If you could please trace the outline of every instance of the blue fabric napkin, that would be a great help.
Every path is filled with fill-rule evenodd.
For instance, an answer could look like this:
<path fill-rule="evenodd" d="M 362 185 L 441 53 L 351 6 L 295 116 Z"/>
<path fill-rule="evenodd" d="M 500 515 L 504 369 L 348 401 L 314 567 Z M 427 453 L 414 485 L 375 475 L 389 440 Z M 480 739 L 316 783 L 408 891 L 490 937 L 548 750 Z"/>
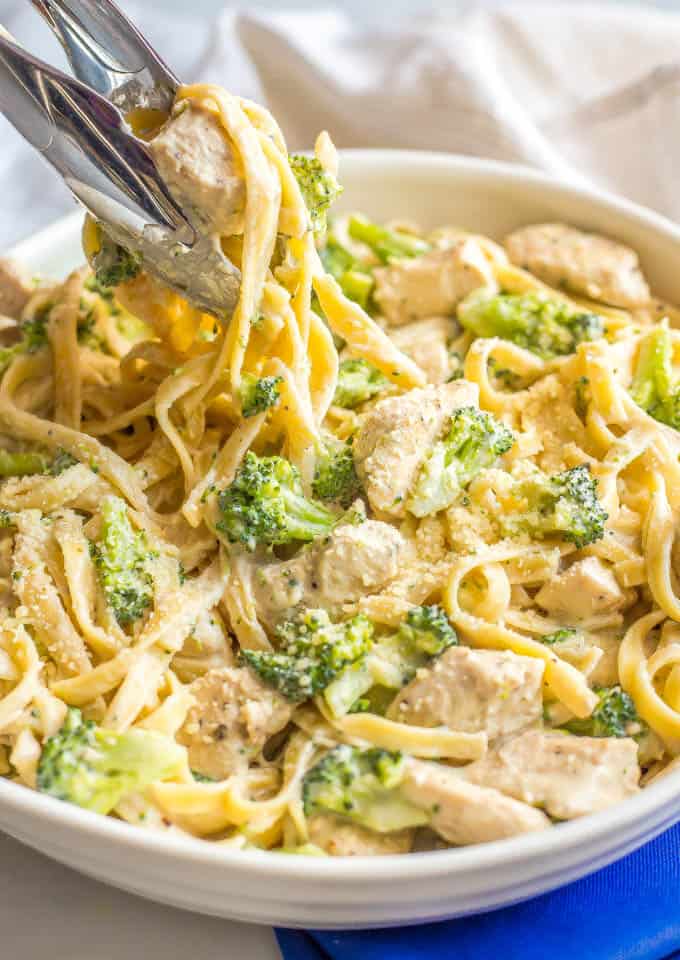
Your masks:
<path fill-rule="evenodd" d="M 285 960 L 463 960 L 639 960 L 680 960 L 680 823 L 655 840 L 611 866 L 556 891 L 515 906 L 480 915 L 414 927 L 352 932 L 277 930 L 277 939 Z"/>

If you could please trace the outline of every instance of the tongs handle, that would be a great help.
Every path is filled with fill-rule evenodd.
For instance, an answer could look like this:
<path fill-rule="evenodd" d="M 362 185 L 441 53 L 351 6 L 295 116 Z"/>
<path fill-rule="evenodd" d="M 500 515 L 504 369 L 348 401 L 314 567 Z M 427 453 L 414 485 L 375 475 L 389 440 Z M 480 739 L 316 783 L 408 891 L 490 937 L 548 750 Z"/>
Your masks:
<path fill-rule="evenodd" d="M 172 104 L 179 82 L 169 69 L 132 23 L 112 0 L 31 0 L 33 5 L 46 21 L 64 49 L 76 77 L 118 105 L 125 112 L 140 106 L 167 111 Z"/>
<path fill-rule="evenodd" d="M 99 219 L 128 226 L 137 231 L 150 222 L 178 231 L 177 239 L 191 244 L 196 235 L 163 184 L 145 144 L 130 133 L 118 108 L 100 94 L 28 53 L 0 27 L 0 109 L 23 136 L 45 156 L 61 175 L 77 198 Z"/>

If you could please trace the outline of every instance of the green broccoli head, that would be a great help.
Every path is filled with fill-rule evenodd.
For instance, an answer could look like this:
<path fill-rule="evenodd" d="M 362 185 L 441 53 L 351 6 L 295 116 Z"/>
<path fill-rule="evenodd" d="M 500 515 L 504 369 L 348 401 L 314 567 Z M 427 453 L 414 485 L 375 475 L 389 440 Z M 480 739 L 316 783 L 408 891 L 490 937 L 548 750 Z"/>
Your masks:
<path fill-rule="evenodd" d="M 232 543 L 242 543 L 251 551 L 258 545 L 279 545 L 294 542 L 308 542 L 329 533 L 338 517 L 322 506 L 304 496 L 299 471 L 288 461 L 280 456 L 260 457 L 249 450 L 231 485 L 218 495 L 219 517 L 216 527 Z"/>
<path fill-rule="evenodd" d="M 646 336 L 640 347 L 630 392 L 635 402 L 651 416 L 658 421 L 676 429 L 680 429 L 680 387 L 673 377 L 673 346 L 670 332 L 666 325 L 658 325 Z"/>
<path fill-rule="evenodd" d="M 25 352 L 33 352 L 40 349 L 46 345 L 48 341 L 47 327 L 51 306 L 47 305 L 35 313 L 34 317 L 25 321 L 21 324 L 22 344 Z"/>
<path fill-rule="evenodd" d="M 393 230 L 379 225 L 360 215 L 352 215 L 348 221 L 348 233 L 351 238 L 367 245 L 383 263 L 388 263 L 392 260 L 396 259 L 416 257 L 428 252 L 431 248 L 430 244 L 418 237 L 409 233 Z"/>
<path fill-rule="evenodd" d="M 345 715 L 370 691 L 367 701 L 371 710 L 385 708 L 394 697 L 394 692 L 410 681 L 419 669 L 450 647 L 458 643 L 457 635 L 444 610 L 437 605 L 413 607 L 395 633 L 376 639 L 368 655 L 346 666 L 341 672 L 324 690 L 324 699 L 332 714 L 337 717 Z"/>
<path fill-rule="evenodd" d="M 142 268 L 142 258 L 140 254 L 126 249 L 112 240 L 102 231 L 101 236 L 101 246 L 93 261 L 96 283 L 103 288 L 111 288 L 134 278 L 139 274 Z"/>
<path fill-rule="evenodd" d="M 47 327 L 51 305 L 47 304 L 36 312 L 35 316 L 22 322 L 19 329 L 21 336 L 19 340 L 10 346 L 6 347 L 0 347 L 0 373 L 17 357 L 21 355 L 34 352 L 46 346 L 48 342 Z"/>
<path fill-rule="evenodd" d="M 149 551 L 143 531 L 134 531 L 129 519 L 125 502 L 117 497 L 110 496 L 103 499 L 101 511 L 102 516 L 101 539 L 92 549 L 104 595 L 119 624 L 124 625 L 129 624 L 140 618 L 153 601 L 153 583 L 147 568 L 148 561 L 153 555 Z"/>
<path fill-rule="evenodd" d="M 458 307 L 458 318 L 463 327 L 478 337 L 488 338 L 497 337 L 508 340 L 546 359 L 573 353 L 581 342 L 602 338 L 604 330 L 602 318 L 596 314 L 582 311 L 541 291 L 534 291 L 522 294 L 498 294 L 488 289 L 483 288 L 469 295 Z"/>
<path fill-rule="evenodd" d="M 70 708 L 61 729 L 44 743 L 37 771 L 37 790 L 59 799 L 98 813 L 107 814 L 126 796 L 144 789 L 154 781 L 173 778 L 181 775 L 186 765 L 186 751 L 172 739 L 154 731 L 135 729 L 120 733 L 101 729 L 91 721 L 84 721 L 78 709 Z"/>
<path fill-rule="evenodd" d="M 408 510 L 418 518 L 435 513 L 451 505 L 476 476 L 493 465 L 499 457 L 508 451 L 514 442 L 514 436 L 506 426 L 489 414 L 474 407 L 465 407 L 454 411 L 448 435 L 435 444 L 420 471 L 408 503 Z"/>
<path fill-rule="evenodd" d="M 595 688 L 599 701 L 590 717 L 582 719 L 575 719 L 566 724 L 565 729 L 574 734 L 592 737 L 621 737 L 635 736 L 641 733 L 644 725 L 638 716 L 633 700 L 620 686 Z"/>
<path fill-rule="evenodd" d="M 324 446 L 317 459 L 312 487 L 313 495 L 322 501 L 336 503 L 345 508 L 349 507 L 361 490 L 361 485 L 356 472 L 351 444 L 327 437 L 324 442 Z"/>
<path fill-rule="evenodd" d="M 36 451 L 20 451 L 12 452 L 5 450 L 0 450 L 0 478 L 41 474 L 58 475 L 71 466 L 78 462 L 65 451 L 59 450 L 51 462 L 46 454 Z"/>
<path fill-rule="evenodd" d="M 502 524 L 505 533 L 511 536 L 525 532 L 538 539 L 548 536 L 557 536 L 581 548 L 599 540 L 604 536 L 607 513 L 597 497 L 597 480 L 593 478 L 587 465 L 581 465 L 549 477 L 541 474 L 519 482 L 514 490 L 514 497 L 525 505 L 524 509 L 504 517 Z"/>
<path fill-rule="evenodd" d="M 401 796 L 400 787 L 404 776 L 405 760 L 401 753 L 374 748 L 364 750 L 346 745 L 340 745 L 329 752 L 307 772 L 303 782 L 303 803 L 306 816 L 310 817 L 316 814 L 331 814 L 346 818 L 375 831 L 386 832 L 427 824 L 427 814 L 421 809 L 414 806 Z"/>
<path fill-rule="evenodd" d="M 294 154 L 289 156 L 289 163 L 299 185 L 306 206 L 309 212 L 313 230 L 318 233 L 326 230 L 327 211 L 343 190 L 335 177 L 323 167 L 320 161 L 315 157 Z"/>
<path fill-rule="evenodd" d="M 51 463 L 48 468 L 48 473 L 53 476 L 57 476 L 79 463 L 79 461 L 66 451 L 62 449 L 58 449 Z"/>
<path fill-rule="evenodd" d="M 332 623 L 325 610 L 308 610 L 294 620 L 286 622 L 277 629 L 278 651 L 241 651 L 242 658 L 264 682 L 273 687 L 292 702 L 301 702 L 321 692 L 347 666 L 363 658 L 372 645 L 373 629 L 371 622 L 362 614 L 342 623 Z"/>
<path fill-rule="evenodd" d="M 335 405 L 349 409 L 354 409 L 381 392 L 388 386 L 389 382 L 385 376 L 375 367 L 363 358 L 342 360 L 339 367 L 338 381 L 333 401 Z"/>
<path fill-rule="evenodd" d="M 440 655 L 444 650 L 458 642 L 456 631 L 451 624 L 445 611 L 438 604 L 428 606 L 420 606 L 410 609 L 404 622 L 400 625 L 397 635 L 406 648 L 412 649 L 414 653 L 423 654 L 428 658 Z"/>
<path fill-rule="evenodd" d="M 250 418 L 278 404 L 280 396 L 280 386 L 283 378 L 279 376 L 271 376 L 259 378 L 251 374 L 243 374 L 239 391 L 242 413 L 245 418 Z"/>

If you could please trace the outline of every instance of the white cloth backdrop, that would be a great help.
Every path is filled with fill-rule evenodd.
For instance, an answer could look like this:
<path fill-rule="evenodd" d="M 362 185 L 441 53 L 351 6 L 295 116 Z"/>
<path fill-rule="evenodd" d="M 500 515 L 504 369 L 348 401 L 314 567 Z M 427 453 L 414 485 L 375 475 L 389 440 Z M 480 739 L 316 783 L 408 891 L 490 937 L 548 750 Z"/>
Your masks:
<path fill-rule="evenodd" d="M 309 147 L 320 128 L 327 128 L 339 146 L 407 147 L 460 152 L 539 166 L 562 175 L 588 178 L 680 220 L 680 16 L 655 10 L 651 6 L 525 3 L 483 8 L 474 3 L 448 4 L 448 11 L 390 23 L 391 0 L 381 0 L 364 22 L 336 11 L 239 15 L 230 7 L 215 22 L 170 12 L 176 4 L 123 3 L 181 78 L 212 80 L 271 106 L 293 148 Z M 182 914 L 121 895 L 45 861 L 8 839 L 0 839 L 0 924 L 8 957 L 18 960 L 47 956 L 52 960 L 177 960 L 191 956 L 201 960 L 276 956 L 270 933 Z M 65 190 L 0 117 L 0 251 L 71 207 Z M 35 52 L 57 60 L 53 41 L 25 0 L 0 0 L 0 21 Z"/>

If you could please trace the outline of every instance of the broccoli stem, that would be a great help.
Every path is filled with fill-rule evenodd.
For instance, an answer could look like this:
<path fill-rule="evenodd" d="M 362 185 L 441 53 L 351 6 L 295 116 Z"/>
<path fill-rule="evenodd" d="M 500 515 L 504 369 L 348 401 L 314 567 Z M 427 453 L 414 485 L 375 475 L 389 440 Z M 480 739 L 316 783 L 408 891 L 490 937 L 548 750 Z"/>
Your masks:
<path fill-rule="evenodd" d="M 0 450 L 0 477 L 24 476 L 45 473 L 48 466 L 48 460 L 41 454 L 29 451 L 23 452 L 11 452 L 4 450 Z"/>
<path fill-rule="evenodd" d="M 373 277 L 353 269 L 342 274 L 339 279 L 339 284 L 346 297 L 357 303 L 365 310 L 368 308 L 371 295 L 374 285 Z"/>
<path fill-rule="evenodd" d="M 409 234 L 391 230 L 374 223 L 359 215 L 354 215 L 349 218 L 348 225 L 348 232 L 350 237 L 369 246 L 378 257 L 386 264 L 393 258 L 416 257 L 429 251 L 430 245 L 420 238 Z"/>

